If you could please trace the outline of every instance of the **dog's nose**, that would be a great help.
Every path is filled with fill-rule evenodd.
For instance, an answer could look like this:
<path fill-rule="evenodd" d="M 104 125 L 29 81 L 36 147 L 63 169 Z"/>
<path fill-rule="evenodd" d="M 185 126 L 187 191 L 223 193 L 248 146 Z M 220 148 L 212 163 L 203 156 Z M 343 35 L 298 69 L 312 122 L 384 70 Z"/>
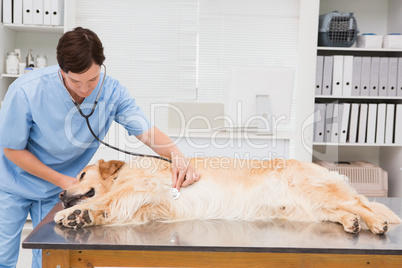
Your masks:
<path fill-rule="evenodd" d="M 65 196 L 66 191 L 65 190 L 63 191 L 59 194 L 59 199 L 62 200 L 63 200 L 64 194 Z"/>

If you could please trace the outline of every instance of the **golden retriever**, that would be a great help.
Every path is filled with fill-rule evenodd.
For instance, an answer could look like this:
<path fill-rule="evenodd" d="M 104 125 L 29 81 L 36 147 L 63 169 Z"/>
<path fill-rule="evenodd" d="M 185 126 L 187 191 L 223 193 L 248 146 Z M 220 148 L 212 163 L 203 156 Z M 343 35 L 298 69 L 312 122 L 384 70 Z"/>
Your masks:
<path fill-rule="evenodd" d="M 241 160 L 222 157 L 217 158 L 196 158 L 189 160 L 200 175 L 199 181 L 185 188 L 181 188 L 179 199 L 174 199 L 170 193 L 172 182 L 171 163 L 153 158 L 138 158 L 128 163 L 113 160 L 107 162 L 100 160 L 97 164 L 86 167 L 77 177 L 79 182 L 61 193 L 60 198 L 65 208 L 55 215 L 55 222 L 71 228 L 79 228 L 96 225 L 142 224 L 151 221 L 172 221 L 217 219 L 250 221 L 279 219 L 309 222 L 329 221 L 342 224 L 345 231 L 349 233 L 358 233 L 361 229 L 360 221 L 364 221 L 368 228 L 375 234 L 384 234 L 388 229 L 388 224 L 401 222 L 400 218 L 384 205 L 369 200 L 355 191 L 348 183 L 346 177 L 312 163 L 280 159 L 268 161 L 250 160 Z"/>

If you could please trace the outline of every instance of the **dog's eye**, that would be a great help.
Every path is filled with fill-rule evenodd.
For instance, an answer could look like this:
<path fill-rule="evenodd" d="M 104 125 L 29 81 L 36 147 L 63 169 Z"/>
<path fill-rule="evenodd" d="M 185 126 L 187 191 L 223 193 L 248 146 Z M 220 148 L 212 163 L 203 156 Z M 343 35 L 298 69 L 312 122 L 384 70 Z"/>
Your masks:
<path fill-rule="evenodd" d="M 86 173 L 84 172 L 83 172 L 80 177 L 79 181 L 81 181 L 84 177 Z"/>

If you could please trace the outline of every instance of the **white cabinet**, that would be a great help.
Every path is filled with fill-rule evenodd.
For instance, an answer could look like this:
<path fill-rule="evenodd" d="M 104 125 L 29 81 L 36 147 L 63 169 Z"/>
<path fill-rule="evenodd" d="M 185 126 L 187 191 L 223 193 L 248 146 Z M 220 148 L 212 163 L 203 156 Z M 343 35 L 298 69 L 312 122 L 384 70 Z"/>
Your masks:
<path fill-rule="evenodd" d="M 1 76 L 0 83 L 0 102 L 4 99 L 8 87 L 17 76 L 6 75 L 5 62 L 8 53 L 17 49 L 21 49 L 21 61 L 24 63 L 29 49 L 32 49 L 32 53 L 35 58 L 39 55 L 46 55 L 48 61 L 48 65 L 52 65 L 57 64 L 56 55 L 56 47 L 59 39 L 64 32 L 72 29 L 75 22 L 75 0 L 66 0 L 64 3 L 64 26 L 58 26 L 27 25 L 15 24 L 1 24 L 0 31 L 0 72 Z"/>
<path fill-rule="evenodd" d="M 391 143 L 393 144 L 369 143 L 365 142 L 359 143 L 352 143 L 348 141 L 345 143 L 321 142 L 313 142 L 313 158 L 322 160 L 337 161 L 342 161 L 365 160 L 378 165 L 388 172 L 389 186 L 389 195 L 402 197 L 402 144 Z M 345 0 L 334 1 L 328 0 L 320 0 L 320 14 L 324 14 L 336 10 L 342 12 L 353 12 L 357 22 L 359 34 L 366 33 L 373 33 L 384 36 L 390 33 L 402 33 L 402 2 L 395 0 L 357 0 L 353 1 Z M 398 58 L 402 57 L 402 49 L 368 49 L 352 47 L 348 48 L 317 47 L 317 55 L 325 56 L 342 55 L 350 55 L 357 57 Z M 333 102 L 340 103 L 383 103 L 402 104 L 402 96 L 344 96 L 315 96 L 315 103 L 329 103 Z"/>

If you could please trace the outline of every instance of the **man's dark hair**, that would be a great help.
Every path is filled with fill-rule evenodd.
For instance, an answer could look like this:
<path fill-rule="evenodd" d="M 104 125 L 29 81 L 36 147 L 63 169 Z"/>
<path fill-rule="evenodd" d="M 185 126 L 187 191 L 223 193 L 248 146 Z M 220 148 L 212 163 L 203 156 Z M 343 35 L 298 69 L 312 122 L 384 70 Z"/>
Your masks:
<path fill-rule="evenodd" d="M 65 33 L 59 40 L 57 47 L 57 60 L 60 67 L 65 73 L 71 72 L 76 73 L 82 73 L 88 70 L 94 63 L 100 66 L 102 65 L 105 59 L 102 43 L 97 35 L 93 31 L 80 27 L 78 27 L 73 30 Z"/>

